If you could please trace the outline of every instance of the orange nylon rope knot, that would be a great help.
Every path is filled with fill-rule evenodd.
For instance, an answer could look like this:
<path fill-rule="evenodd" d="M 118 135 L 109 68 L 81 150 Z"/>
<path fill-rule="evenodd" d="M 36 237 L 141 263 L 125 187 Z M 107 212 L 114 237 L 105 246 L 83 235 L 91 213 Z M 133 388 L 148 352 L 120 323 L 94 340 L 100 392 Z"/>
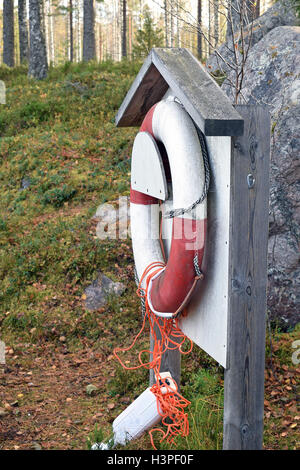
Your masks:
<path fill-rule="evenodd" d="M 188 414 L 183 410 L 191 403 L 178 393 L 178 387 L 175 381 L 175 390 L 159 375 L 160 367 L 163 354 L 168 350 L 179 350 L 181 354 L 187 354 L 191 352 L 193 345 L 192 341 L 186 337 L 179 327 L 177 318 L 158 318 L 151 310 L 148 303 L 148 291 L 150 280 L 166 266 L 161 262 L 152 262 L 145 270 L 140 280 L 137 291 L 137 295 L 145 300 L 145 314 L 143 320 L 142 326 L 140 330 L 129 347 L 125 348 L 114 348 L 114 355 L 124 369 L 133 370 L 143 367 L 154 371 L 156 382 L 151 388 L 157 400 L 157 409 L 159 414 L 162 418 L 162 424 L 166 426 L 167 430 L 165 431 L 159 428 L 153 429 L 149 431 L 150 438 L 153 448 L 156 449 L 153 438 L 153 433 L 158 432 L 162 433 L 161 443 L 165 438 L 170 443 L 174 443 L 174 438 L 179 435 L 187 436 L 189 432 Z M 148 320 L 151 334 L 154 340 L 154 344 L 153 351 L 147 350 L 141 350 L 138 355 L 139 364 L 131 367 L 125 365 L 117 353 L 126 352 L 132 349 L 143 332 L 146 324 L 146 320 Z M 146 353 L 153 358 L 147 362 L 143 361 L 142 357 Z M 183 346 L 186 341 L 190 341 L 190 346 L 187 351 L 183 351 Z M 142 284 L 145 278 L 145 288 L 142 288 Z M 158 330 L 160 338 L 156 335 Z M 161 390 L 164 389 L 165 393 Z"/>

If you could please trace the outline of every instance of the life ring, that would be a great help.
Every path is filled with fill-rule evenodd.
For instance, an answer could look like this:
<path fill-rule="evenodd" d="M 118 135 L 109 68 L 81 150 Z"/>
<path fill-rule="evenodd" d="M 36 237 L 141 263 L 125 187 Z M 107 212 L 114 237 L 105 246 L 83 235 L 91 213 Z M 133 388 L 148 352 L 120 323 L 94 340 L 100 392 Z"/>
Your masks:
<path fill-rule="evenodd" d="M 166 267 L 151 279 L 148 290 L 148 303 L 153 313 L 161 317 L 168 318 L 178 315 L 188 302 L 197 282 L 202 276 L 200 271 L 204 252 L 207 220 L 207 206 L 206 197 L 197 206 L 196 213 L 183 211 L 182 215 L 177 215 L 173 219 L 171 247 Z M 173 201 L 173 208 L 189 208 L 197 201 L 205 183 L 205 167 L 198 132 L 191 118 L 181 105 L 173 99 L 167 99 L 157 103 L 147 113 L 140 128 L 140 132 L 147 132 L 153 137 L 158 145 L 163 144 L 168 157 L 172 183 Z M 160 201 L 156 198 L 135 190 L 131 186 L 130 200 L 131 234 L 136 271 L 139 280 L 149 264 L 156 262 L 165 262 L 159 237 L 152 237 L 151 234 L 159 232 L 159 221 Z"/>

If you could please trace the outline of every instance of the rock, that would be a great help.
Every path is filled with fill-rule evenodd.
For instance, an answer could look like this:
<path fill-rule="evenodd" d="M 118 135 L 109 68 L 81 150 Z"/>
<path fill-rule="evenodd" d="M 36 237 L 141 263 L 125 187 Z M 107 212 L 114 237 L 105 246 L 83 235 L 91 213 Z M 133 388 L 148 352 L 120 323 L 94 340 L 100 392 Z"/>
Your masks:
<path fill-rule="evenodd" d="M 90 384 L 86 386 L 86 391 L 87 395 L 91 396 L 95 396 L 98 392 L 99 391 L 98 387 L 92 384 Z"/>
<path fill-rule="evenodd" d="M 21 188 L 20 188 L 21 190 L 26 189 L 31 185 L 31 181 L 30 179 L 25 177 L 25 179 L 24 177 L 21 181 Z"/>
<path fill-rule="evenodd" d="M 86 296 L 85 305 L 86 309 L 93 311 L 98 309 L 104 306 L 107 302 L 110 295 L 114 295 L 119 296 L 125 291 L 125 287 L 122 283 L 118 282 L 114 282 L 104 274 L 100 273 L 98 278 L 88 287 L 86 288 L 84 292 Z"/>
<path fill-rule="evenodd" d="M 270 31 L 264 38 L 251 48 L 245 70 L 245 75 L 242 91 L 242 96 L 247 104 L 263 104 L 268 107 L 271 117 L 272 130 L 271 141 L 270 198 L 268 263 L 269 284 L 268 289 L 268 306 L 271 317 L 279 319 L 283 324 L 294 325 L 299 321 L 300 303 L 300 292 L 299 285 L 300 275 L 299 252 L 300 226 L 300 200 L 299 195 L 300 167 L 299 163 L 300 147 L 300 27 L 294 26 L 281 26 Z M 232 100 L 233 92 L 228 82 L 224 81 L 222 88 Z"/>
<path fill-rule="evenodd" d="M 252 36 L 251 33 L 251 26 L 245 27 L 245 44 L 247 45 L 251 37 L 251 47 L 258 43 L 268 32 L 277 27 L 288 25 L 292 26 L 297 24 L 297 20 L 291 0 L 281 0 L 277 2 L 262 15 L 253 22 Z M 206 65 L 209 71 L 215 73 L 219 71 L 226 74 L 230 71 L 230 67 L 221 60 L 215 52 L 207 60 Z M 232 40 L 221 45 L 217 50 L 220 55 L 224 57 L 227 62 L 232 63 L 234 62 L 234 57 L 232 52 L 233 48 Z M 240 52 L 238 47 L 236 51 L 240 61 L 241 56 Z"/>
<path fill-rule="evenodd" d="M 39 450 L 43 450 L 42 449 L 41 445 L 37 442 L 33 441 L 35 442 L 32 442 L 31 448 L 34 450 L 41 451 Z"/>
<path fill-rule="evenodd" d="M 8 413 L 4 408 L 0 408 L 0 418 L 2 418 L 8 415 Z"/>

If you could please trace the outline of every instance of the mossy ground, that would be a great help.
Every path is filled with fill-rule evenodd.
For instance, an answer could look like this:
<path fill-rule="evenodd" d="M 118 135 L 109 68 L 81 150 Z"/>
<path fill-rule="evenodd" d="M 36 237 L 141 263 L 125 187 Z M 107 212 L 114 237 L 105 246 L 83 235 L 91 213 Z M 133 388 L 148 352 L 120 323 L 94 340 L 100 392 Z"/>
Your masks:
<path fill-rule="evenodd" d="M 96 439 L 100 429 L 105 436 L 109 435 L 112 421 L 147 385 L 147 371 L 125 372 L 117 364 L 112 354 L 113 348 L 119 345 L 128 346 L 141 325 L 140 306 L 135 291 L 132 254 L 130 240 L 97 240 L 92 216 L 100 204 L 129 194 L 130 152 L 136 129 L 116 129 L 114 116 L 140 66 L 129 62 L 69 65 L 50 70 L 48 79 L 42 82 L 28 80 L 25 66 L 12 71 L 6 68 L 0 69 L 0 79 L 5 81 L 7 89 L 7 104 L 0 107 L 0 180 L 1 188 L 0 211 L 0 314 L 1 336 L 7 347 L 7 364 L 1 376 L 0 387 L 0 407 L 6 411 L 0 419 L 0 449 L 30 449 L 35 441 L 45 449 L 88 448 L 87 440 Z M 223 370 L 196 346 L 192 353 L 182 361 L 182 392 L 192 403 L 190 411 L 190 437 L 178 441 L 178 449 L 216 449 L 222 447 Z M 292 344 L 298 333 L 275 333 L 272 370 L 267 360 L 265 448 L 295 448 L 298 418 L 295 409 L 295 366 L 291 363 Z M 111 298 L 106 306 L 92 313 L 85 310 L 82 296 L 85 288 L 97 275 L 98 270 L 127 285 L 127 291 L 119 298 Z M 133 449 L 151 449 L 148 435 L 128 446 Z M 90 382 L 100 389 L 96 396 L 87 396 L 85 389 Z M 131 352 L 127 358 L 134 363 L 137 357 Z M 142 340 L 143 347 L 148 347 L 147 334 Z"/>

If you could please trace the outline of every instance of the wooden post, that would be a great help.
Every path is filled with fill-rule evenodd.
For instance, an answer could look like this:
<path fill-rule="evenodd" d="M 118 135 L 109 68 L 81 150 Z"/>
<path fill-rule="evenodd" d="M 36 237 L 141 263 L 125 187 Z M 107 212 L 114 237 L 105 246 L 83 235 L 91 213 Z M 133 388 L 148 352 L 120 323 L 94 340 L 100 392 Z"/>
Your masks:
<path fill-rule="evenodd" d="M 177 384 L 180 392 L 180 386 L 181 364 L 181 355 L 179 350 L 169 350 L 165 352 L 162 358 L 160 372 L 164 372 L 169 371 Z M 155 378 L 154 371 L 150 368 L 150 387 L 155 383 Z M 154 341 L 152 336 L 150 334 L 150 350 L 153 351 Z M 160 334 L 158 328 L 155 329 L 157 338 L 160 339 Z M 149 358 L 152 360 L 152 353 Z M 172 339 L 176 342 L 176 337 Z"/>
<path fill-rule="evenodd" d="M 229 450 L 249 450 L 262 448 L 263 428 L 265 343 L 265 331 L 267 268 L 268 218 L 269 193 L 270 118 L 265 108 L 258 106 L 237 106 L 236 109 L 244 119 L 244 136 L 232 138 L 231 197 L 231 229 L 229 279 L 229 366 L 225 373 L 224 408 L 224 429 L 223 448 Z"/>

